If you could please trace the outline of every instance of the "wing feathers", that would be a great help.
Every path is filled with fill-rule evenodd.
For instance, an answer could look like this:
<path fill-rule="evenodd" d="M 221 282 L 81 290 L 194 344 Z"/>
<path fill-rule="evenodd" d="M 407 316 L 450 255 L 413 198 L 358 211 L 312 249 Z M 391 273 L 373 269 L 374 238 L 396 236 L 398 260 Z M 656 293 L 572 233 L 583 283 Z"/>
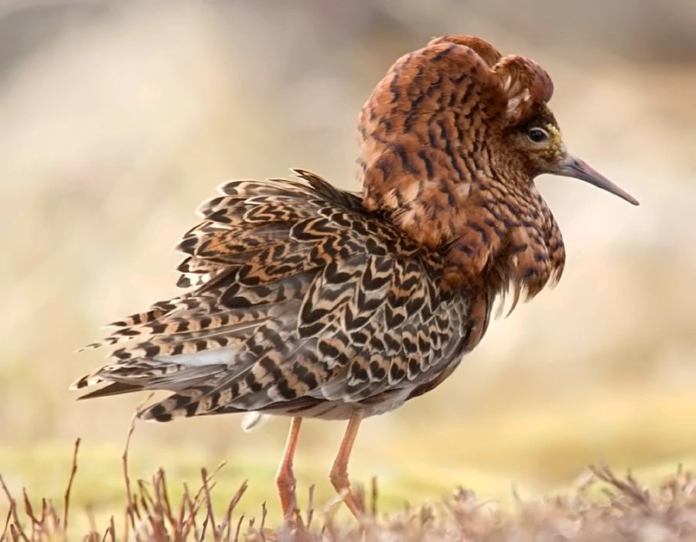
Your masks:
<path fill-rule="evenodd" d="M 176 393 L 142 412 L 140 417 L 164 421 L 177 417 L 240 411 L 300 412 L 324 401 L 359 402 L 400 386 L 412 386 L 435 377 L 431 373 L 459 322 L 444 318 L 454 300 L 442 298 L 434 285 L 442 269 L 440 258 L 403 238 L 390 225 L 366 211 L 357 195 L 334 188 L 316 175 L 297 169 L 300 180 L 232 181 L 218 187 L 222 195 L 202 203 L 197 212 L 204 220 L 186 233 L 177 248 L 187 255 L 179 266 L 179 285 L 195 285 L 195 289 L 114 323 L 116 329 L 105 339 L 90 346 L 119 346 L 110 355 L 107 365 L 75 382 L 76 389 L 107 382 L 106 386 L 83 396 L 89 398 L 149 389 L 167 389 Z"/>

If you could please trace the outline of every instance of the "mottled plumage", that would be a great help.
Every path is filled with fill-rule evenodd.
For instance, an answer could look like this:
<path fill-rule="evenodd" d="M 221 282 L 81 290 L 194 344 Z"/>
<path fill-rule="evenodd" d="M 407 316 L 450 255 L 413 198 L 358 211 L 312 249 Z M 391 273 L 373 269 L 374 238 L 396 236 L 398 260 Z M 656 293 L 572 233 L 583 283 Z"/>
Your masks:
<path fill-rule="evenodd" d="M 180 282 L 199 284 L 193 291 L 116 323 L 117 329 L 101 344 L 115 345 L 111 363 L 76 383 L 78 388 L 104 381 L 115 383 L 91 396 L 140 388 L 174 390 L 177 394 L 140 414 L 164 422 L 172 417 L 254 410 L 331 419 L 348 419 L 357 409 L 369 415 L 397 406 L 451 363 L 459 361 L 473 323 L 466 321 L 470 301 L 457 291 L 442 292 L 435 286 L 443 270 L 443 258 L 436 251 L 426 251 L 383 219 L 366 211 L 357 195 L 338 191 L 310 172 L 297 171 L 302 181 L 234 181 L 219 187 L 223 195 L 204 203 L 198 211 L 205 220 L 185 235 L 178 248 L 188 255 L 178 268 L 184 273 Z"/>
<path fill-rule="evenodd" d="M 92 346 L 114 346 L 108 364 L 75 383 L 76 388 L 106 383 L 85 398 L 144 390 L 171 390 L 173 395 L 139 413 L 142 418 L 168 422 L 172 417 L 244 412 L 279 414 L 295 418 L 278 480 L 284 512 L 292 508 L 292 457 L 301 418 L 350 419 L 349 429 L 331 474 L 335 487 L 347 491 L 346 502 L 356 515 L 361 508 L 349 488 L 345 466 L 360 419 L 389 411 L 439 385 L 484 336 L 495 300 L 511 290 L 515 305 L 522 292 L 529 298 L 560 278 L 566 258 L 560 229 L 532 180 L 543 172 L 578 177 L 636 203 L 632 198 L 566 151 L 557 124 L 547 105 L 554 91 L 550 77 L 537 63 L 519 56 L 502 57 L 489 43 L 468 36 L 441 37 L 398 60 L 373 92 L 362 111 L 359 124 L 361 194 L 339 190 L 311 172 L 296 170 L 299 180 L 231 181 L 219 187 L 221 195 L 204 203 L 197 211 L 204 221 L 185 234 L 177 249 L 185 253 L 178 285 L 189 291 L 116 323 L 112 335 Z"/>

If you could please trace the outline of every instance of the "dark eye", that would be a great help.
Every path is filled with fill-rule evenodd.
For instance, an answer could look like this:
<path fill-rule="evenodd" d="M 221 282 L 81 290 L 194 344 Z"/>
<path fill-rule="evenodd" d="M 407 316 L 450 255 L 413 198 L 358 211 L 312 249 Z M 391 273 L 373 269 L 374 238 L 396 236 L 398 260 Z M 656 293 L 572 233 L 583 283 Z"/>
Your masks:
<path fill-rule="evenodd" d="M 528 130 L 527 136 L 531 142 L 538 143 L 544 143 L 549 139 L 549 135 L 547 131 L 541 128 L 535 127 Z"/>

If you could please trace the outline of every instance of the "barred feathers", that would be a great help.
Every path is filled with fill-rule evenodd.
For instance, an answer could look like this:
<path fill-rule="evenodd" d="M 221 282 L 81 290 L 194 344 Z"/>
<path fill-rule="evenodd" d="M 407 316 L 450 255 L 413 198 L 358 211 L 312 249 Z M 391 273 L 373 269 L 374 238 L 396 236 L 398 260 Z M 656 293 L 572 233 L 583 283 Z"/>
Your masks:
<path fill-rule="evenodd" d="M 185 235 L 177 247 L 187 255 L 179 268 L 183 275 L 178 284 L 194 285 L 194 290 L 115 323 L 113 334 L 89 347 L 113 346 L 108 364 L 74 384 L 77 389 L 108 382 L 85 398 L 143 390 L 168 389 L 177 393 L 141 413 L 141 417 L 163 421 L 173 417 L 245 411 L 346 418 L 354 407 L 380 410 L 378 397 L 394 398 L 394 406 L 406 400 L 412 389 L 435 378 L 442 365 L 461 355 L 467 334 L 466 305 L 459 296 L 439 293 L 436 284 L 442 269 L 441 257 L 409 240 L 383 220 L 366 211 L 357 195 L 337 190 L 315 175 L 298 169 L 300 180 L 234 181 L 220 186 L 221 195 L 206 202 L 197 211 L 204 220 Z"/>

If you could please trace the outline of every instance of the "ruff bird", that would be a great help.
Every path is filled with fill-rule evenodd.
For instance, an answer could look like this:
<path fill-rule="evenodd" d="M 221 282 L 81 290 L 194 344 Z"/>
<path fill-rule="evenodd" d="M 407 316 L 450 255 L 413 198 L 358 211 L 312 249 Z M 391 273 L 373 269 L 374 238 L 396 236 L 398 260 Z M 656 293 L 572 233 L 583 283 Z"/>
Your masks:
<path fill-rule="evenodd" d="M 552 79 L 540 65 L 520 55 L 503 56 L 482 38 L 444 35 L 397 60 L 371 94 L 360 113 L 358 133 L 361 192 L 342 191 L 310 171 L 294 170 L 298 179 L 234 180 L 219 186 L 220 195 L 203 203 L 197 211 L 202 221 L 185 234 L 177 248 L 184 253 L 178 284 L 187 291 L 114 323 L 113 334 L 90 347 L 112 346 L 107 364 L 74 383 L 76 389 L 101 385 L 82 399 L 149 390 L 168 390 L 173 394 L 139 413 L 140 418 L 165 422 L 177 417 L 251 412 L 291 417 L 290 433 L 276 479 L 283 513 L 290 517 L 295 509 L 293 459 L 302 419 L 347 420 L 347 429 L 330 472 L 330 481 L 354 516 L 365 512 L 348 479 L 348 460 L 362 419 L 391 411 L 434 389 L 452 374 L 464 356 L 478 345 L 487 329 L 495 301 L 508 294 L 513 309 L 519 299 L 530 299 L 560 279 L 566 258 L 560 229 L 533 181 L 541 173 L 582 179 L 635 205 L 639 202 L 567 150 L 549 103 L 553 92 Z"/>

